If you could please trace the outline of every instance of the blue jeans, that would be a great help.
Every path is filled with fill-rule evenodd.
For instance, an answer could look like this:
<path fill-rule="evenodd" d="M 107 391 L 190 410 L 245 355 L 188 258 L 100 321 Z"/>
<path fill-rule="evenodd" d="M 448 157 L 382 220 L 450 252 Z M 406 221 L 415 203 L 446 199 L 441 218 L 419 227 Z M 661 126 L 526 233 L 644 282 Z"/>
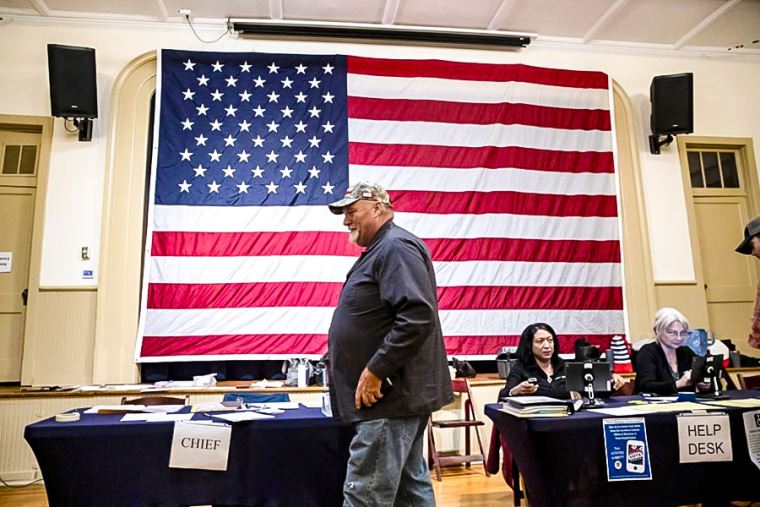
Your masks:
<path fill-rule="evenodd" d="M 418 507 L 435 506 L 435 498 L 426 463 L 423 454 L 423 437 L 427 422 L 428 415 L 403 418 L 382 419 L 359 422 L 355 424 L 356 434 L 351 443 L 346 479 L 344 485 L 344 507 L 365 506 L 411 506 Z"/>

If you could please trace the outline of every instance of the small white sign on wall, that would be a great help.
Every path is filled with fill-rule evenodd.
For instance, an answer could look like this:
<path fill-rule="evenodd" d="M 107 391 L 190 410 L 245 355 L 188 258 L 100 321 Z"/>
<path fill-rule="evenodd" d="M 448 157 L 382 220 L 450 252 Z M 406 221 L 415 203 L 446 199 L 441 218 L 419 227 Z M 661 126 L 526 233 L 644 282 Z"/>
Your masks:
<path fill-rule="evenodd" d="M 0 273 L 10 273 L 12 269 L 12 260 L 13 252 L 0 252 Z"/>
<path fill-rule="evenodd" d="M 175 423 L 169 464 L 170 468 L 202 469 L 207 470 L 226 471 L 229 453 L 231 436 L 231 426 L 224 424 L 217 424 L 205 422 L 179 422 Z"/>

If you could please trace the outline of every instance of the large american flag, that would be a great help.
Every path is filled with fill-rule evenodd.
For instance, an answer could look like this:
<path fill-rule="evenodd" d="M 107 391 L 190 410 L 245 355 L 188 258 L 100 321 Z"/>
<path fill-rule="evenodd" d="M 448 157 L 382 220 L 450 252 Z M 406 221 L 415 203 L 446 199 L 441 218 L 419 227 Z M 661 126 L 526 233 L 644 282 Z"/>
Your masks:
<path fill-rule="evenodd" d="M 379 182 L 390 191 L 397 223 L 424 239 L 432 252 L 439 288 L 440 315 L 449 355 L 492 358 L 502 345 L 514 345 L 526 324 L 545 321 L 559 332 L 564 353 L 582 336 L 606 349 L 613 334 L 625 334 L 617 197 L 608 76 L 599 72 L 559 70 L 519 65 L 476 64 L 433 60 L 397 60 L 328 55 L 197 52 L 163 50 L 159 62 L 157 149 L 154 158 L 138 362 L 204 359 L 252 359 L 321 355 L 326 349 L 328 327 L 344 279 L 361 250 L 349 244 L 342 218 L 330 214 L 326 204 L 340 198 L 351 184 L 363 180 Z"/>

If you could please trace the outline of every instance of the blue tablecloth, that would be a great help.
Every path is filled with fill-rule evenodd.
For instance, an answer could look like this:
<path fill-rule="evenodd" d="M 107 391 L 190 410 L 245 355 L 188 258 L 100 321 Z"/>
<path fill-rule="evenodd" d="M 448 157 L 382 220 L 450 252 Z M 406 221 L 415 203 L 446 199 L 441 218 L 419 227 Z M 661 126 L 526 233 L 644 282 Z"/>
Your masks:
<path fill-rule="evenodd" d="M 506 438 L 524 479 L 531 507 L 556 506 L 633 506 L 676 505 L 713 501 L 760 499 L 760 470 L 749 460 L 742 413 L 750 409 L 721 408 L 730 418 L 733 462 L 679 464 L 678 433 L 675 413 L 644 414 L 649 447 L 653 480 L 608 482 L 606 476 L 605 453 L 602 420 L 613 416 L 584 411 L 562 418 L 518 418 L 498 410 L 499 404 L 486 405 L 485 414 L 492 419 L 496 427 Z M 620 406 L 640 397 L 622 397 L 609 400 L 608 407 Z M 736 391 L 730 394 L 736 398 L 757 397 L 757 393 Z"/>
<path fill-rule="evenodd" d="M 27 426 L 24 435 L 37 458 L 45 483 L 50 506 L 173 506 L 201 504 L 260 506 L 338 506 L 342 504 L 342 485 L 345 477 L 348 449 L 353 432 L 352 426 L 323 416 L 319 409 L 288 410 L 272 419 L 241 422 L 233 425 L 227 472 L 168 468 L 173 428 L 171 423 L 120 422 L 122 415 L 82 414 L 79 422 L 60 423 L 51 418 Z M 194 419 L 208 419 L 204 414 L 194 414 Z"/>

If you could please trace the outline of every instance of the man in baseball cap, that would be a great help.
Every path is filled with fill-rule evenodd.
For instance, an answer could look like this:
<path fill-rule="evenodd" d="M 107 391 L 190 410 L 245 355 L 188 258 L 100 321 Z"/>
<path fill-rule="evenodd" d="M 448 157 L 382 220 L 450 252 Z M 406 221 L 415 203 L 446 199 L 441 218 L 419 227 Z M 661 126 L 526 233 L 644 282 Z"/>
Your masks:
<path fill-rule="evenodd" d="M 746 225 L 744 231 L 744 240 L 736 247 L 735 251 L 745 255 L 753 255 L 760 260 L 760 215 L 749 221 Z M 760 350 L 760 284 L 758 284 L 757 294 L 753 311 L 751 331 L 748 338 L 749 345 Z"/>
<path fill-rule="evenodd" d="M 386 190 L 378 184 L 364 181 L 360 182 L 349 188 L 343 198 L 328 205 L 330 210 L 334 214 L 339 215 L 343 213 L 343 209 L 357 201 L 362 200 L 370 200 L 379 202 L 391 209 L 391 203 L 390 198 Z"/>
<path fill-rule="evenodd" d="M 365 249 L 347 275 L 336 306 L 328 333 L 328 350 L 330 374 L 330 395 L 333 414 L 354 425 L 355 432 L 349 451 L 344 488 L 344 507 L 375 505 L 408 505 L 430 507 L 435 505 L 434 493 L 423 453 L 424 434 L 430 414 L 454 400 L 439 316 L 434 266 L 428 249 L 421 239 L 393 222 L 394 214 L 388 194 L 378 183 L 360 182 L 349 189 L 342 199 L 329 205 L 332 214 L 343 215 L 343 224 L 349 230 L 349 241 Z"/>

